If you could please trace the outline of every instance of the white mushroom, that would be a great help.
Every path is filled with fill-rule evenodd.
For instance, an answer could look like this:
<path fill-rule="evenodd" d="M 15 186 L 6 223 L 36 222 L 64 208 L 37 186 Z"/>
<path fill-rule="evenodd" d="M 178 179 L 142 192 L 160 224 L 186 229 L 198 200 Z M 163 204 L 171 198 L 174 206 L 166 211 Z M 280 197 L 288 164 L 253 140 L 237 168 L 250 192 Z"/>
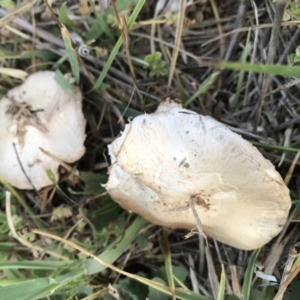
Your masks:
<path fill-rule="evenodd" d="M 139 214 L 153 223 L 172 228 L 185 228 L 190 230 L 197 227 L 190 205 L 191 196 L 195 201 L 195 208 L 202 224 L 204 233 L 217 240 L 234 247 L 247 250 L 258 248 L 264 245 L 280 232 L 286 221 L 291 203 L 288 189 L 279 174 L 271 163 L 263 157 L 261 153 L 248 142 L 222 124 L 209 117 L 202 116 L 192 111 L 182 108 L 180 103 L 172 102 L 169 98 L 162 102 L 155 113 L 138 116 L 126 126 L 121 136 L 108 146 L 111 159 L 110 175 L 106 188 L 112 198 L 124 208 Z"/>
<path fill-rule="evenodd" d="M 82 97 L 78 87 L 72 87 L 73 92 L 68 93 L 59 85 L 55 79 L 55 73 L 50 71 L 42 71 L 29 76 L 21 85 L 9 91 L 7 95 L 0 100 L 0 174 L 7 182 L 16 187 L 22 189 L 39 189 L 52 184 L 46 174 L 46 170 L 50 169 L 58 180 L 58 169 L 61 161 L 68 163 L 72 163 L 79 159 L 84 153 L 85 127 L 86 122 L 82 112 Z"/>

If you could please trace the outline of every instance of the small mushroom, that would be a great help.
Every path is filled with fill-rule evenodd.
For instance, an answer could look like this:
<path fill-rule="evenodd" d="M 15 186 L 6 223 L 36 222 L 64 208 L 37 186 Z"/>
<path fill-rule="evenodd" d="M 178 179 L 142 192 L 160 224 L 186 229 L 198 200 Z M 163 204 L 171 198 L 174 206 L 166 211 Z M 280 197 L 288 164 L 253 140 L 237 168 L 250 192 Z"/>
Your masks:
<path fill-rule="evenodd" d="M 50 169 L 56 178 L 59 179 L 58 169 L 61 162 L 72 163 L 78 160 L 85 152 L 84 142 L 85 138 L 85 127 L 86 123 L 82 111 L 82 97 L 78 87 L 72 86 L 72 90 L 69 94 L 59 85 L 55 79 L 55 73 L 50 71 L 41 71 L 29 76 L 21 85 L 14 88 L 7 93 L 0 101 L 0 174 L 7 182 L 16 187 L 22 189 L 39 189 L 52 184 L 47 175 L 45 170 Z"/>
<path fill-rule="evenodd" d="M 183 228 L 191 230 L 197 227 L 192 209 L 194 209 L 202 224 L 202 228 L 205 234 L 221 242 L 240 249 L 249 250 L 261 247 L 268 242 L 281 231 L 286 221 L 291 204 L 289 191 L 279 174 L 271 163 L 263 157 L 261 153 L 247 141 L 210 117 L 204 116 L 183 108 L 178 101 L 168 98 L 159 105 L 155 113 L 138 116 L 126 126 L 120 137 L 108 146 L 111 162 L 108 181 L 106 187 L 112 198 L 124 208 L 139 214 L 153 223 L 171 228 Z M 189 204 L 193 198 L 194 207 Z"/>

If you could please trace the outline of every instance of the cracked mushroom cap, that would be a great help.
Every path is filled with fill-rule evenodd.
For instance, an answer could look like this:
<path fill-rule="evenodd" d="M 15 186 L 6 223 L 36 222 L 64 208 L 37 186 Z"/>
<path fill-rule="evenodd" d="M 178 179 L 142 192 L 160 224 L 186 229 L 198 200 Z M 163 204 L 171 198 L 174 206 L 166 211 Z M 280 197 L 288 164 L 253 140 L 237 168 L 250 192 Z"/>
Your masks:
<path fill-rule="evenodd" d="M 108 146 L 111 159 L 108 181 L 106 187 L 112 198 L 124 208 L 139 214 L 151 222 L 166 227 L 192 229 L 196 228 L 196 222 L 189 204 L 192 196 L 205 234 L 221 242 L 240 249 L 250 250 L 263 246 L 281 231 L 286 221 L 291 203 L 288 189 L 279 174 L 271 163 L 263 157 L 261 153 L 247 141 L 210 117 L 202 116 L 192 111 L 182 108 L 180 104 L 168 100 L 162 102 L 155 113 L 138 116 L 131 123 L 127 124 L 121 136 Z"/>
<path fill-rule="evenodd" d="M 68 93 L 62 89 L 55 79 L 55 73 L 50 71 L 42 71 L 31 75 L 20 85 L 9 91 L 0 101 L 0 173 L 7 182 L 16 187 L 22 189 L 30 189 L 34 188 L 38 190 L 44 187 L 52 184 L 45 172 L 47 168 L 53 172 L 57 180 L 59 176 L 58 169 L 61 161 L 68 163 L 72 163 L 78 160 L 84 153 L 85 127 L 86 123 L 82 111 L 82 97 L 78 87 L 72 86 L 73 93 Z"/>

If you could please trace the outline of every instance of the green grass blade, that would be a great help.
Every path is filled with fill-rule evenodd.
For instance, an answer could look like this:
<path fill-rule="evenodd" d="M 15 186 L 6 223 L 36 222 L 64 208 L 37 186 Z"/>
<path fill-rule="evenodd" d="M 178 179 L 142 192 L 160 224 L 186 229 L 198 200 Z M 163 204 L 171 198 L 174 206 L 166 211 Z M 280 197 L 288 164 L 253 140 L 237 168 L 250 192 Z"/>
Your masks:
<path fill-rule="evenodd" d="M 112 38 L 114 36 L 113 35 L 110 29 L 107 25 L 105 21 L 107 21 L 107 20 L 110 15 L 114 15 L 112 8 L 112 7 L 107 8 L 103 15 L 100 15 L 95 7 L 95 5 L 92 0 L 90 3 L 91 5 L 92 10 L 96 18 L 96 19 L 93 24 L 91 30 L 87 33 L 86 38 L 88 40 L 93 40 L 98 38 L 102 35 L 103 31 L 108 37 Z M 115 2 L 117 10 L 119 12 L 125 11 L 124 10 L 134 1 L 130 0 L 118 0 Z"/>
<path fill-rule="evenodd" d="M 175 294 L 178 299 L 189 300 L 211 300 L 211 298 L 208 298 L 200 294 L 197 294 L 191 291 L 187 291 L 175 290 Z"/>
<path fill-rule="evenodd" d="M 126 230 L 124 234 L 121 238 L 121 240 L 117 240 L 117 242 L 111 244 L 104 252 L 99 255 L 100 258 L 109 263 L 114 263 L 132 244 L 136 238 L 139 233 L 141 229 L 143 229 L 148 222 L 141 217 L 137 217 L 132 223 Z M 93 259 L 88 259 L 84 266 L 90 276 L 91 275 L 103 271 L 107 267 L 100 264 Z"/>
<path fill-rule="evenodd" d="M 224 266 L 222 263 L 222 268 L 220 281 L 219 292 L 218 290 L 217 300 L 223 300 L 225 295 L 225 290 L 226 276 L 224 268 Z"/>
<path fill-rule="evenodd" d="M 115 58 L 122 44 L 122 38 L 120 37 L 114 47 L 103 69 L 92 90 L 96 90 L 96 89 L 100 88 L 107 73 L 111 66 L 111 65 Z"/>
<path fill-rule="evenodd" d="M 92 91 L 93 90 L 100 88 L 106 75 L 120 48 L 122 44 L 122 37 L 120 36 L 111 53 L 101 73 L 93 87 Z M 145 0 L 139 0 L 130 17 L 127 24 L 128 30 L 132 26 L 138 16 L 139 13 L 145 3 Z"/>
<path fill-rule="evenodd" d="M 188 99 L 184 104 L 183 106 L 185 107 L 192 103 L 197 97 L 205 93 L 207 90 L 214 82 L 219 75 L 220 73 L 220 71 L 216 71 L 210 75 L 199 87 L 197 91 L 195 92 L 193 96 Z"/>
<path fill-rule="evenodd" d="M 191 291 L 187 291 L 182 289 L 175 289 L 174 291 L 176 298 L 176 299 L 189 300 L 209 300 L 209 298 L 199 294 L 197 294 Z M 166 294 L 172 296 L 172 293 L 170 289 L 159 282 L 142 277 L 139 277 L 137 280 L 142 283 L 156 290 Z"/>
<path fill-rule="evenodd" d="M 123 236 L 114 243 L 111 244 L 104 252 L 99 255 L 100 258 L 110 263 L 114 263 L 132 244 L 138 235 L 141 229 L 145 227 L 148 222 L 141 217 L 137 217 L 126 230 Z M 69 272 L 56 278 L 56 282 L 54 283 L 59 283 L 59 286 L 62 287 L 72 281 L 86 274 L 91 275 L 103 271 L 107 267 L 100 264 L 93 259 L 89 259 L 83 263 L 82 267 L 78 266 L 74 269 L 74 268 Z M 0 268 L 7 269 L 7 270 L 12 269 L 26 268 L 31 269 L 40 269 L 39 263 L 39 262 L 10 262 L 0 264 Z M 62 268 L 69 264 L 74 263 L 73 261 L 63 262 L 40 262 L 40 264 L 46 269 L 51 269 L 51 263 L 55 268 Z M 38 293 L 43 293 L 47 291 L 49 296 L 53 286 L 49 291 L 47 286 L 50 286 L 50 283 L 47 284 L 43 284 L 38 290 L 32 290 L 30 294 L 32 297 L 33 292 Z M 11 298 L 1 298 L 1 292 L 2 288 L 0 288 L 0 299 L 10 299 L 23 300 L 22 298 L 18 298 L 16 294 Z M 3 294 L 4 292 L 8 292 L 8 290 L 3 290 Z M 169 289 L 166 287 L 167 291 Z"/>
<path fill-rule="evenodd" d="M 34 223 L 38 228 L 43 228 L 45 227 L 41 221 L 39 220 L 41 219 L 36 218 L 30 207 L 28 206 L 26 202 L 14 188 L 3 178 L 1 174 L 0 175 L 0 182 L 4 187 L 7 191 L 11 192 L 11 193 L 18 201 L 24 209 L 29 215 Z"/>
<path fill-rule="evenodd" d="M 22 300 L 34 300 L 43 299 L 43 298 L 48 296 L 54 293 L 55 291 L 59 286 L 59 284 L 49 284 L 49 285 L 30 295 L 26 295 Z"/>
<path fill-rule="evenodd" d="M 67 28 L 63 25 L 63 26 L 61 29 L 61 33 L 65 46 L 68 57 L 71 67 L 72 73 L 75 79 L 76 83 L 79 83 L 80 73 L 80 67 L 76 50 L 73 47 L 70 33 Z"/>
<path fill-rule="evenodd" d="M 273 150 L 285 152 L 298 153 L 300 149 L 288 147 L 276 145 L 267 144 L 259 142 L 254 141 L 250 141 L 254 146 L 259 147 L 270 150 Z"/>
<path fill-rule="evenodd" d="M 89 259 L 84 264 L 84 269 L 79 266 L 74 268 L 69 272 L 57 277 L 55 280 L 48 278 L 33 279 L 25 282 L 28 290 L 25 290 L 27 298 L 20 298 L 20 294 L 13 293 L 14 288 L 19 287 L 23 287 L 24 282 L 0 289 L 0 300 L 1 298 L 1 290 L 4 289 L 5 295 L 9 294 L 12 298 L 11 299 L 21 300 L 38 299 L 35 297 L 45 297 L 51 295 L 54 291 L 63 289 L 71 283 L 72 281 L 77 280 L 86 274 L 91 275 L 100 272 L 106 268 L 93 259 Z M 105 251 L 98 257 L 100 257 L 107 262 L 113 263 L 117 259 L 119 258 L 122 253 L 128 249 L 141 230 L 148 222 L 138 216 L 127 229 L 123 237 L 120 241 L 114 243 Z M 172 294 L 170 288 L 152 280 L 139 276 L 135 276 L 137 281 L 145 284 L 150 287 L 169 295 L 175 294 L 178 299 L 191 300 L 209 300 L 206 297 L 196 294 L 191 291 L 183 289 L 175 289 Z M 25 295 L 23 290 L 23 295 Z"/>
<path fill-rule="evenodd" d="M 235 95 L 233 100 L 231 104 L 231 111 L 233 111 L 234 112 L 238 104 L 239 97 L 242 89 L 242 87 L 244 80 L 245 71 L 240 70 L 238 77 L 238 81 Z M 248 32 L 248 33 L 245 46 L 242 57 L 242 62 L 245 63 L 247 58 L 249 45 L 251 33 L 250 29 Z"/>
<path fill-rule="evenodd" d="M 67 26 L 71 29 L 73 30 L 71 31 L 77 32 L 78 30 L 76 24 L 69 18 L 67 10 L 67 4 L 65 1 L 65 4 L 64 2 L 59 10 L 59 18 L 62 23 Z"/>
<path fill-rule="evenodd" d="M 5 49 L 1 48 L 0 49 L 0 59 L 29 59 L 34 57 L 38 57 L 46 61 L 48 61 L 57 58 L 57 55 L 50 52 L 51 51 L 43 50 L 38 50 L 22 51 L 21 53 L 11 52 Z"/>
<path fill-rule="evenodd" d="M 49 179 L 53 184 L 61 195 L 66 199 L 76 206 L 79 204 L 77 203 L 65 193 L 63 191 L 60 187 L 57 181 L 56 180 L 54 173 L 50 169 L 46 169 L 45 171 Z M 47 153 L 44 149 L 40 148 L 43 152 L 47 154 Z"/>
<path fill-rule="evenodd" d="M 11 269 L 9 270 L 16 269 L 37 270 L 56 270 L 57 268 L 64 267 L 69 264 L 73 263 L 73 261 L 19 261 L 17 262 L 0 262 L 0 270 Z"/>
<path fill-rule="evenodd" d="M 99 14 L 96 8 L 95 9 L 95 5 L 92 0 L 90 3 L 92 4 L 92 10 L 95 15 L 96 19 L 95 24 L 98 28 L 100 35 L 96 36 L 95 35 L 95 39 L 99 37 L 102 33 L 103 31 L 108 37 L 113 38 L 113 35 L 110 29 L 107 25 L 104 19 L 104 15 L 103 17 L 100 15 Z"/>
<path fill-rule="evenodd" d="M 53 290 L 58 284 L 54 279 L 46 277 L 42 278 L 40 278 L 28 280 L 25 280 L 22 282 L 14 284 L 0 288 L 0 299 L 15 300 L 31 300 L 40 299 L 33 296 L 38 293 L 39 293 L 46 288 L 49 288 L 51 285 L 51 290 Z M 51 291 L 48 291 L 47 296 L 48 294 L 49 295 Z M 46 296 L 46 295 L 43 295 L 43 297 Z"/>
<path fill-rule="evenodd" d="M 245 300 L 249 300 L 250 299 L 250 295 L 252 282 L 255 265 L 258 255 L 260 251 L 260 247 L 259 249 L 255 250 L 252 254 L 249 261 L 245 274 L 242 290 L 243 299 Z"/>
<path fill-rule="evenodd" d="M 13 278 L 11 279 L 1 279 L 0 282 L 0 288 L 3 287 L 12 285 L 23 282 L 25 280 L 22 278 Z"/>
<path fill-rule="evenodd" d="M 292 270 L 294 269 L 300 265 L 300 256 L 298 256 L 293 265 Z"/>
<path fill-rule="evenodd" d="M 240 71 L 251 72 L 269 74 L 287 76 L 300 78 L 300 67 L 294 66 L 280 65 L 258 64 L 245 63 L 237 62 L 229 62 L 223 61 L 216 64 L 213 64 L 214 66 L 226 69 Z"/>
<path fill-rule="evenodd" d="M 35 0 L 31 1 L 25 1 L 19 2 L 17 6 L 15 6 L 15 2 L 13 2 L 14 6 L 14 10 L 13 13 L 14 15 L 18 15 L 23 13 L 26 11 L 30 10 L 32 6 L 36 4 L 37 1 Z M 10 22 L 9 21 L 12 16 L 10 13 L 3 16 L 3 14 L 1 14 L 2 16 L 0 19 L 0 27 L 4 26 L 4 23 L 6 26 L 6 22 Z M 3 7 L 3 3 L 2 5 L 3 0 L 1 1 L 0 2 L 0 7 Z"/>
<path fill-rule="evenodd" d="M 174 281 L 173 271 L 172 264 L 172 260 L 169 245 L 167 232 L 164 232 L 163 247 L 163 255 L 164 259 L 165 267 L 166 272 L 169 286 L 172 292 L 173 291 L 174 291 L 175 286 Z"/>
<path fill-rule="evenodd" d="M 58 68 L 55 72 L 55 79 L 56 81 L 65 92 L 71 95 L 74 95 L 73 90 L 71 85 Z"/>

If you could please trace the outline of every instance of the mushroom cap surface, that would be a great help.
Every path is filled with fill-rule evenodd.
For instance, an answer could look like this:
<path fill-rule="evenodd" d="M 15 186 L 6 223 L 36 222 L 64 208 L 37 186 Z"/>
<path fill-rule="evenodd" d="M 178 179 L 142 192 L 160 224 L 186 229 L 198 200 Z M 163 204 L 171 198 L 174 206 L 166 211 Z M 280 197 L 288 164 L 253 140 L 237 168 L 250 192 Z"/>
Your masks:
<path fill-rule="evenodd" d="M 124 208 L 142 216 L 150 222 L 167 227 L 191 229 L 196 228 L 196 222 L 189 204 L 191 196 L 195 199 L 195 207 L 205 234 L 221 242 L 240 249 L 250 250 L 263 246 L 281 231 L 286 221 L 291 203 L 288 189 L 279 174 L 271 163 L 263 157 L 261 153 L 247 141 L 210 117 L 200 115 L 192 111 L 181 108 L 179 104 L 161 103 L 156 113 L 140 115 L 127 124 L 121 136 L 108 146 L 111 159 L 108 181 L 106 187 L 112 198 Z"/>
<path fill-rule="evenodd" d="M 85 127 L 86 123 L 82 111 L 82 98 L 80 90 L 76 87 L 72 86 L 73 93 L 68 93 L 59 85 L 55 79 L 55 73 L 51 71 L 42 71 L 31 75 L 19 86 L 12 89 L 0 101 L 0 173 L 7 182 L 16 187 L 22 189 L 30 189 L 35 188 L 38 190 L 44 187 L 52 184 L 46 174 L 46 170 L 50 169 L 58 181 L 58 170 L 60 163 L 58 160 L 68 163 L 76 162 L 85 152 L 84 142 L 85 138 Z M 41 148 L 51 154 L 59 160 L 54 159 L 42 151 Z"/>

